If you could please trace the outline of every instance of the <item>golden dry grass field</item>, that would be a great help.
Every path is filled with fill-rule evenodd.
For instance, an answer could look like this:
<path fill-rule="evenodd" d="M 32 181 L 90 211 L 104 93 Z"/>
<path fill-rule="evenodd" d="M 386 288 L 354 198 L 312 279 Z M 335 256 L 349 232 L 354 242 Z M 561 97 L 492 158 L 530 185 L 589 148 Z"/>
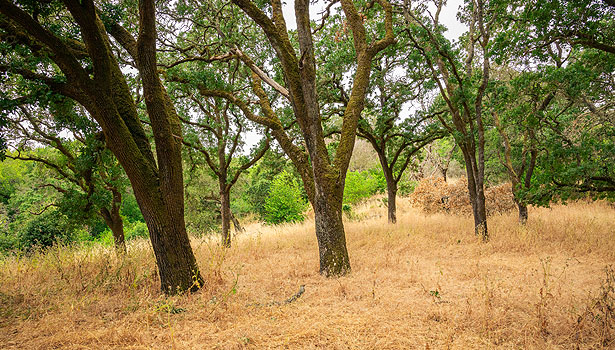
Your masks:
<path fill-rule="evenodd" d="M 347 239 L 353 270 L 349 276 L 330 280 L 318 275 L 318 253 L 312 222 L 271 228 L 250 224 L 231 249 L 223 252 L 215 240 L 193 239 L 193 245 L 207 284 L 199 293 L 168 298 L 161 295 L 152 253 L 147 241 L 131 242 L 127 258 L 117 260 L 113 250 L 97 246 L 54 249 L 28 257 L 11 257 L 0 260 L 0 348 L 5 349 L 522 349 L 587 349 L 614 348 L 614 278 L 607 266 L 615 263 L 615 208 L 604 203 L 574 203 L 566 207 L 531 208 L 528 226 L 518 227 L 515 212 L 490 218 L 491 242 L 484 244 L 472 234 L 472 219 L 448 214 L 426 215 L 409 206 L 409 200 L 400 199 L 397 225 L 387 225 L 385 211 L 375 199 L 358 208 L 355 219 L 346 222 Z M 278 304 L 296 293 L 302 284 L 306 292 L 295 302 Z"/>

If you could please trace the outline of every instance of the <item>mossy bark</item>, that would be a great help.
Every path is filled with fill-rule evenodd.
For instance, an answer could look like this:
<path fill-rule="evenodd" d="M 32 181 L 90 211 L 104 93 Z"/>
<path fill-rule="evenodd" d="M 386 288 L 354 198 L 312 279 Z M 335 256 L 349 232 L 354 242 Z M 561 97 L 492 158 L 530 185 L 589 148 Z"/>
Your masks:
<path fill-rule="evenodd" d="M 344 275 L 351 270 L 349 257 L 346 245 L 346 241 L 344 227 L 342 219 L 342 202 L 339 196 L 330 196 L 331 188 L 324 188 L 317 186 L 317 193 L 314 199 L 313 206 L 315 214 L 315 230 L 319 248 L 320 266 L 319 272 L 326 276 L 337 276 Z"/>

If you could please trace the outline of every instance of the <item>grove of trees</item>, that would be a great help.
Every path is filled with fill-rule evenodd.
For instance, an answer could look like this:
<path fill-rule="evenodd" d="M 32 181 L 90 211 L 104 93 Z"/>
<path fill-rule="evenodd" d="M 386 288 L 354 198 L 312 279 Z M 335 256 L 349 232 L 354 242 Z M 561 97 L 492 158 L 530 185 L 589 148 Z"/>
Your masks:
<path fill-rule="evenodd" d="M 521 226 L 530 220 L 527 207 L 584 198 L 615 200 L 615 52 L 615 3 L 609 0 L 539 1 L 493 0 L 464 0 L 457 9 L 457 20 L 465 31 L 453 34 L 447 27 L 452 20 L 441 16 L 448 3 L 443 0 L 360 0 L 294 1 L 287 4 L 279 0 L 183 0 L 168 2 L 121 0 L 105 1 L 83 0 L 0 0 L 0 193 L 0 251 L 26 251 L 62 242 L 97 240 L 113 242 L 119 255 L 126 251 L 126 239 L 148 235 L 155 255 L 162 289 L 167 294 L 198 290 L 204 284 L 188 235 L 218 234 L 224 247 L 232 246 L 231 221 L 239 234 L 242 220 L 252 217 L 274 224 L 304 220 L 307 207 L 312 209 L 321 274 L 336 277 L 352 271 L 343 218 L 364 197 L 387 192 L 388 222 L 396 224 L 396 197 L 411 190 L 420 173 L 415 168 L 427 158 L 446 182 L 451 161 L 464 169 L 476 235 L 489 242 L 485 187 L 510 181 Z M 377 160 L 369 170 L 351 168 L 356 142 L 367 142 Z"/>

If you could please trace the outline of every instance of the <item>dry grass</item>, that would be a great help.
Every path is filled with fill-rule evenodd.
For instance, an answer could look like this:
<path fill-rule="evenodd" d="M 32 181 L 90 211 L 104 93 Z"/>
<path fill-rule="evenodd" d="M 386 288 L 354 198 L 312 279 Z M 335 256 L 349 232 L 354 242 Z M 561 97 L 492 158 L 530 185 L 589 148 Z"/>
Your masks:
<path fill-rule="evenodd" d="M 231 250 L 223 251 L 215 245 L 216 240 L 196 240 L 192 242 L 208 286 L 197 294 L 167 298 L 159 294 L 154 259 L 146 240 L 130 244 L 128 258 L 118 261 L 112 251 L 100 247 L 60 248 L 30 257 L 8 258 L 0 261 L 0 348 L 7 349 L 244 349 L 424 349 L 613 348 L 613 290 L 606 281 L 605 266 L 615 263 L 615 209 L 603 203 L 578 203 L 546 209 L 531 208 L 528 227 L 517 227 L 515 213 L 492 216 L 489 222 L 491 242 L 484 244 L 474 237 L 471 219 L 444 214 L 425 215 L 409 206 L 409 200 L 401 199 L 397 225 L 387 225 L 385 211 L 376 199 L 355 210 L 362 219 L 345 223 L 353 273 L 340 279 L 327 279 L 318 275 L 318 257 L 312 222 L 275 228 L 250 225 Z M 304 296 L 290 304 L 267 306 L 270 301 L 281 301 L 293 295 L 301 284 L 306 284 Z"/>

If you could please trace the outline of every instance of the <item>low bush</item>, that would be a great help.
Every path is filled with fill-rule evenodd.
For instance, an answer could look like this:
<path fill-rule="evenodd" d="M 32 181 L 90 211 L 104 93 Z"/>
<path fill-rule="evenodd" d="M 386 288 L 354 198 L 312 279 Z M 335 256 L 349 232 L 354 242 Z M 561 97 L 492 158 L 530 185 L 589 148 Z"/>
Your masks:
<path fill-rule="evenodd" d="M 304 214 L 307 204 L 302 196 L 301 188 L 296 178 L 290 173 L 285 170 L 274 177 L 266 200 L 264 206 L 265 213 L 264 218 L 265 222 L 272 224 L 278 224 L 286 222 L 300 222 L 304 220 Z"/>
<path fill-rule="evenodd" d="M 125 223 L 124 228 L 125 240 L 129 240 L 137 238 L 149 238 L 149 233 L 146 223 L 139 221 L 135 221 L 137 222 L 126 224 Z"/>
<path fill-rule="evenodd" d="M 370 170 L 361 172 L 355 171 L 348 172 L 346 179 L 344 190 L 344 198 L 343 200 L 345 204 L 355 204 L 364 199 L 368 198 L 377 193 L 383 192 L 386 188 L 386 181 L 384 180 L 384 176 L 381 171 L 379 172 Z"/>
<path fill-rule="evenodd" d="M 56 211 L 48 211 L 36 217 L 29 222 L 27 224 L 20 233 L 19 238 L 21 247 L 25 249 L 30 249 L 33 247 L 49 247 L 57 243 L 67 243 L 73 240 L 73 233 L 62 220 L 62 215 Z"/>
<path fill-rule="evenodd" d="M 9 252 L 18 248 L 19 243 L 16 237 L 12 236 L 7 233 L 0 230 L 0 254 L 5 252 Z"/>

